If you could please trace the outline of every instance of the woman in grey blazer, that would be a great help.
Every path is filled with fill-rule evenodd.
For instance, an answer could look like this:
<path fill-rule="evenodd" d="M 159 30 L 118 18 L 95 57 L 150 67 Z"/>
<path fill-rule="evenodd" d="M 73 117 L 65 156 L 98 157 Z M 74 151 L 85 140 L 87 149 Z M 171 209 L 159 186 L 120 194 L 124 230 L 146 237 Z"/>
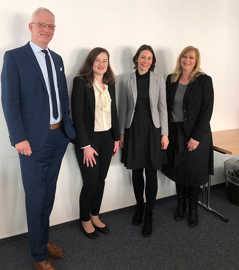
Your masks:
<path fill-rule="evenodd" d="M 152 234 L 152 212 L 157 193 L 157 169 L 160 169 L 164 159 L 164 151 L 168 145 L 168 125 L 165 86 L 165 81 L 161 76 L 153 73 L 156 61 L 155 55 L 152 48 L 148 45 L 142 45 L 138 50 L 133 58 L 136 71 L 125 76 L 118 82 L 119 92 L 119 117 L 121 138 L 120 143 L 122 150 L 122 161 L 127 168 L 132 170 L 132 179 L 136 203 L 136 209 L 132 220 L 132 224 L 137 225 L 141 224 L 144 216 L 144 222 L 142 232 L 143 236 L 148 236 Z M 145 168 L 146 185 L 144 188 L 144 181 L 143 172 Z M 143 196 L 145 187 L 146 203 L 145 206 Z"/>

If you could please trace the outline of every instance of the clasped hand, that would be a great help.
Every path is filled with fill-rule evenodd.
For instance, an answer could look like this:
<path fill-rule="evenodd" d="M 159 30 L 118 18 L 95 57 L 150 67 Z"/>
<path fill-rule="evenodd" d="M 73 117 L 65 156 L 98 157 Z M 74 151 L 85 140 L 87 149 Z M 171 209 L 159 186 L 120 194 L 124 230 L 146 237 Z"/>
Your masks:
<path fill-rule="evenodd" d="M 192 151 L 196 150 L 199 144 L 199 141 L 196 140 L 192 138 L 191 137 L 187 144 L 187 147 L 188 151 Z"/>

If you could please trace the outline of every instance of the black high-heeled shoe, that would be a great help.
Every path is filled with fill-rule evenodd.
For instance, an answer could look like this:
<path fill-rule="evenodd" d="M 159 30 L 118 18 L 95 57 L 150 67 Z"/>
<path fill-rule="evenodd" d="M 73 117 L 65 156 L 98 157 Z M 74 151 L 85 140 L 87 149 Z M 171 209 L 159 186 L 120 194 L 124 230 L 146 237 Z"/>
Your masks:
<path fill-rule="evenodd" d="M 90 233 L 86 232 L 81 222 L 80 223 L 80 228 L 81 230 L 87 238 L 92 239 L 96 239 L 98 236 L 97 232 L 96 231 L 96 230 Z"/>
<path fill-rule="evenodd" d="M 104 234 L 108 234 L 110 232 L 110 228 L 109 230 L 108 226 L 105 225 L 105 227 L 97 227 L 97 226 L 93 224 L 94 228 L 99 232 Z"/>

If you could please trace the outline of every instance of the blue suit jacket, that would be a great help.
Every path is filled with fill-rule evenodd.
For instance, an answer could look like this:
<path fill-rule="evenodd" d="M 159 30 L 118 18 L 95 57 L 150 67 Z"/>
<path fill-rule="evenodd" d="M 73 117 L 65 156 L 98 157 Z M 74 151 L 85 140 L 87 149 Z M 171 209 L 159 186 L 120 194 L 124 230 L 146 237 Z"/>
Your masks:
<path fill-rule="evenodd" d="M 27 45 L 6 52 L 4 56 L 4 62 L 1 76 L 2 92 L 2 105 L 9 132 L 11 144 L 14 145 L 24 140 L 29 140 L 32 149 L 40 149 L 46 139 L 49 129 L 50 116 L 49 99 L 44 79 L 39 65 L 29 43 L 25 44 Z M 67 87 L 62 58 L 54 52 L 50 51 L 56 70 L 59 93 L 62 111 L 62 118 L 66 135 L 72 140 L 75 138 L 75 131 L 73 127 L 72 122 L 69 116 L 69 104 Z"/>

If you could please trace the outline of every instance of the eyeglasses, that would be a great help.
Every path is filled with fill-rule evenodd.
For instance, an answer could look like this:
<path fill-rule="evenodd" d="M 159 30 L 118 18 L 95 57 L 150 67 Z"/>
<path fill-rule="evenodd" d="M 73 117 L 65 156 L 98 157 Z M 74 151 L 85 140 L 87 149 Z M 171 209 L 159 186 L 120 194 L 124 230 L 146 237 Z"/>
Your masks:
<path fill-rule="evenodd" d="M 56 25 L 51 24 L 47 24 L 38 22 L 32 22 L 32 24 L 34 24 L 38 25 L 39 28 L 43 28 L 44 29 L 48 28 L 50 30 L 54 30 L 56 26 Z"/>

